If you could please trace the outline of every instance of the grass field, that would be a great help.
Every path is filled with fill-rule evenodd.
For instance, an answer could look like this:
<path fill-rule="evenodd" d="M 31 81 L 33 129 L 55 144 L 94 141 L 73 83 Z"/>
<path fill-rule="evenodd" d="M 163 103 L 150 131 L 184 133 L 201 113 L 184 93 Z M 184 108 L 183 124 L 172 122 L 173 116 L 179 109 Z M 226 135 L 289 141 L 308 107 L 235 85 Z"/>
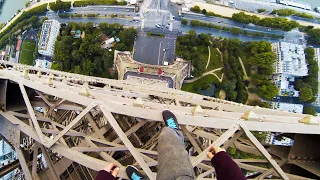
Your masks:
<path fill-rule="evenodd" d="M 210 85 L 213 83 L 217 85 L 218 84 L 220 83 L 216 76 L 210 74 L 203 77 L 192 83 L 185 83 L 183 84 L 181 89 L 184 91 L 195 93 L 196 93 L 205 86 Z"/>
<path fill-rule="evenodd" d="M 208 66 L 207 71 L 213 70 L 214 69 L 221 68 L 222 66 L 220 53 L 218 52 L 216 48 L 211 48 L 210 52 L 211 50 L 210 62 Z"/>
<path fill-rule="evenodd" d="M 29 65 L 33 65 L 34 61 L 33 56 L 34 50 L 35 52 L 36 42 L 29 40 L 25 40 L 23 43 L 21 52 L 20 57 L 20 63 L 23 64 Z"/>

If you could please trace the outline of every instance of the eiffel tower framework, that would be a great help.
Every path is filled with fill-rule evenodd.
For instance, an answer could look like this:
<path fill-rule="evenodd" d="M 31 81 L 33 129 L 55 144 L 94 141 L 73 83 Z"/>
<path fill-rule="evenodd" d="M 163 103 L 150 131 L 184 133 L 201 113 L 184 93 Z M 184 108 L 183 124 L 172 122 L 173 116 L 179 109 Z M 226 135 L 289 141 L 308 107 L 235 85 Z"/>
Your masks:
<path fill-rule="evenodd" d="M 115 162 L 120 168 L 119 178 L 127 179 L 125 165 L 135 165 L 139 168 L 151 179 L 155 179 L 157 170 L 157 139 L 163 126 L 161 112 L 166 109 L 175 113 L 186 140 L 186 148 L 198 179 L 215 179 L 215 171 L 206 156 L 209 145 L 221 146 L 226 149 L 230 147 L 243 155 L 250 155 L 250 159 L 238 157 L 233 159 L 241 168 L 252 174 L 251 178 L 262 179 L 270 177 L 278 179 L 320 179 L 320 118 L 307 115 L 291 113 L 250 106 L 167 88 L 154 88 L 150 85 L 136 84 L 125 81 L 98 78 L 10 63 L 5 61 L 0 61 L 0 133 L 11 145 L 16 151 L 21 169 L 15 176 L 19 178 L 32 179 L 93 179 L 98 171 L 111 162 Z M 258 132 L 272 132 L 282 134 L 294 139 L 293 146 L 278 146 L 261 143 L 254 135 L 253 131 Z"/>

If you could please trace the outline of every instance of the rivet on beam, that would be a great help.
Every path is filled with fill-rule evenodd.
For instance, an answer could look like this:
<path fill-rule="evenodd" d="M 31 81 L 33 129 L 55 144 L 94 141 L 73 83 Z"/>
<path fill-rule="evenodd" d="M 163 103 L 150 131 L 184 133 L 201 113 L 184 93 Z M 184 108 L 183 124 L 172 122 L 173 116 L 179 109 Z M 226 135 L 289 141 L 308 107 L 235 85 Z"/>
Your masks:
<path fill-rule="evenodd" d="M 50 78 L 54 79 L 55 75 L 54 77 L 54 74 L 50 73 L 49 76 Z"/>
<path fill-rule="evenodd" d="M 317 119 L 313 116 L 308 116 L 306 117 L 302 118 L 304 119 L 299 120 L 299 123 L 302 123 L 310 125 L 319 125 L 319 123 Z"/>
<path fill-rule="evenodd" d="M 85 81 L 83 84 L 84 87 L 89 88 L 89 86 L 88 82 Z"/>
<path fill-rule="evenodd" d="M 49 86 L 53 86 L 53 78 L 49 77 L 48 80 L 48 84 Z"/>
<path fill-rule="evenodd" d="M 218 105 L 214 110 L 218 111 L 222 111 L 222 108 Z"/>
<path fill-rule="evenodd" d="M 198 114 L 202 114 L 203 112 L 203 110 L 200 105 L 197 105 L 192 109 L 192 113 L 193 115 Z"/>
<path fill-rule="evenodd" d="M 63 75 L 62 82 L 66 84 L 68 83 L 68 82 L 66 77 L 64 76 Z"/>
<path fill-rule="evenodd" d="M 41 78 L 42 74 L 39 70 L 37 73 L 37 77 L 40 78 Z"/>
<path fill-rule="evenodd" d="M 260 121 L 260 119 L 258 115 L 251 111 L 248 111 L 242 115 L 241 119 L 253 121 Z"/>
<path fill-rule="evenodd" d="M 23 76 L 25 79 L 29 79 L 28 70 L 24 69 L 23 72 Z"/>
<path fill-rule="evenodd" d="M 137 98 L 133 103 L 134 108 L 135 107 L 139 107 L 144 108 L 144 104 L 141 98 Z"/>
<path fill-rule="evenodd" d="M 79 94 L 83 96 L 87 96 L 86 97 L 90 96 L 90 95 L 89 91 L 87 87 L 83 87 L 80 91 Z"/>

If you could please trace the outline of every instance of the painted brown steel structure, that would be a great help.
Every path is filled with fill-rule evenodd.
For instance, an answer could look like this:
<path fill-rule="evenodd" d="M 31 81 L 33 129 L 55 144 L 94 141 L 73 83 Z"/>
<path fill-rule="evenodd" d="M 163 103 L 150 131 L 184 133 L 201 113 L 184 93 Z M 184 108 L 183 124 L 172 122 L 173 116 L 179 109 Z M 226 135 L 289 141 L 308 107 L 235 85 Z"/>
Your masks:
<path fill-rule="evenodd" d="M 190 153 L 190 159 L 197 175 L 198 179 L 215 179 L 214 170 L 206 156 L 209 145 L 223 146 L 225 148 L 232 147 L 247 153 L 257 155 L 258 159 L 233 159 L 243 169 L 258 173 L 253 178 L 262 179 L 269 177 L 287 179 L 315 179 L 320 178 L 320 154 L 319 149 L 320 119 L 312 116 L 278 111 L 257 107 L 253 107 L 172 89 L 147 86 L 128 82 L 87 76 L 27 66 L 0 61 L 0 107 L 0 132 L 16 150 L 25 179 L 92 179 L 98 170 L 102 169 L 108 162 L 115 162 L 121 169 L 119 176 L 126 179 L 125 165 L 133 164 L 140 168 L 151 179 L 155 179 L 157 168 L 157 153 L 156 149 L 159 130 L 163 126 L 161 112 L 165 109 L 171 110 L 177 117 L 181 128 L 187 140 L 187 149 Z M 286 133 L 295 139 L 293 147 L 273 146 L 263 146 L 250 131 Z M 43 155 L 40 159 L 38 154 Z"/>

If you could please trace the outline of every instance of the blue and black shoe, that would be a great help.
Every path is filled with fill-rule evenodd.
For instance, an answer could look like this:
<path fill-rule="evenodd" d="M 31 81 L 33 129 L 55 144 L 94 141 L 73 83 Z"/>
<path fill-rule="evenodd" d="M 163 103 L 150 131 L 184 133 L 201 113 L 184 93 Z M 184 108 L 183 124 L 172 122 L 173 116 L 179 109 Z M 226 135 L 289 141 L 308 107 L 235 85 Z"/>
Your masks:
<path fill-rule="evenodd" d="M 126 172 L 127 176 L 131 179 L 129 180 L 147 180 L 148 178 L 140 173 L 136 167 L 129 165 L 128 167 L 127 165 Z"/>
<path fill-rule="evenodd" d="M 173 113 L 167 110 L 166 110 L 162 112 L 162 115 L 165 123 L 167 127 L 177 130 L 179 130 L 179 125 L 177 121 L 177 119 Z"/>

